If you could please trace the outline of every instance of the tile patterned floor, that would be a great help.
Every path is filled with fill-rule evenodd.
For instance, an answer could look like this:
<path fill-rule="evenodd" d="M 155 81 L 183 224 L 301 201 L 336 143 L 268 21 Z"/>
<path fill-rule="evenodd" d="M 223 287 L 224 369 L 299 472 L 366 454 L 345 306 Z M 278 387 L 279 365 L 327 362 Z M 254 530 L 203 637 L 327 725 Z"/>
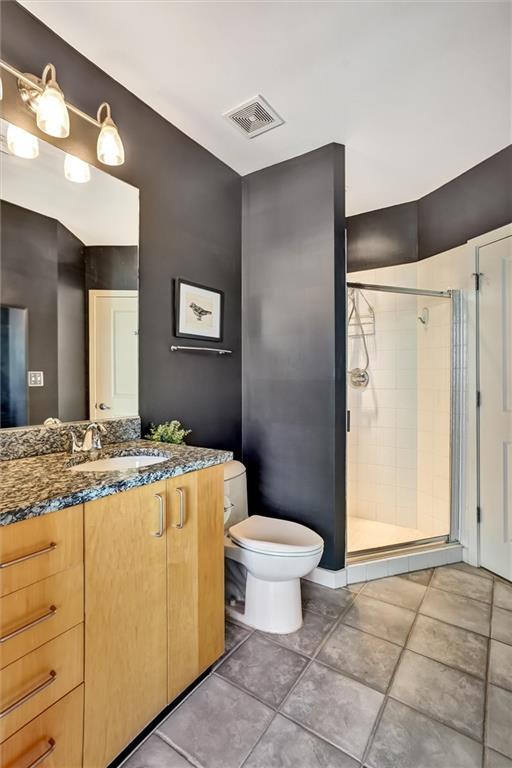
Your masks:
<path fill-rule="evenodd" d="M 479 569 L 459 564 L 374 581 L 334 591 L 308 582 L 303 583 L 304 626 L 295 634 L 280 636 L 259 633 L 229 622 L 226 628 L 226 653 L 209 676 L 183 701 L 123 765 L 127 768 L 362 768 L 512 768 L 512 586 Z"/>

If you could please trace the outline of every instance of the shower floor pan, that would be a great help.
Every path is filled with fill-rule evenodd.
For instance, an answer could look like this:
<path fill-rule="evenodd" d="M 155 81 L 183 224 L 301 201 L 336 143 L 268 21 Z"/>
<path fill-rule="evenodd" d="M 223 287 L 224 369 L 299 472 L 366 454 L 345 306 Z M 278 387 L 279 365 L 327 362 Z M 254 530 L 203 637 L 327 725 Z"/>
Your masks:
<path fill-rule="evenodd" d="M 442 541 L 447 539 L 448 534 L 441 532 L 437 535 L 428 534 L 420 529 L 412 528 L 356 517 L 349 516 L 347 526 L 348 545 L 347 549 L 349 556 L 358 556 L 368 552 L 385 550 L 406 545 L 429 541 L 435 538 Z"/>

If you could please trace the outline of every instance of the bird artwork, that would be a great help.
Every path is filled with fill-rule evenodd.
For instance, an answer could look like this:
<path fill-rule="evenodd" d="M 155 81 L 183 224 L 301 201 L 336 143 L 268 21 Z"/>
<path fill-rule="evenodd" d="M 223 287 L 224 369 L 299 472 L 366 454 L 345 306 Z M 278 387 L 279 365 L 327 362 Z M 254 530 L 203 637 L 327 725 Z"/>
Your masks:
<path fill-rule="evenodd" d="M 197 320 L 197 321 L 201 322 L 205 316 L 213 314 L 212 312 L 203 308 L 196 303 L 192 301 L 189 306 L 192 310 Z"/>

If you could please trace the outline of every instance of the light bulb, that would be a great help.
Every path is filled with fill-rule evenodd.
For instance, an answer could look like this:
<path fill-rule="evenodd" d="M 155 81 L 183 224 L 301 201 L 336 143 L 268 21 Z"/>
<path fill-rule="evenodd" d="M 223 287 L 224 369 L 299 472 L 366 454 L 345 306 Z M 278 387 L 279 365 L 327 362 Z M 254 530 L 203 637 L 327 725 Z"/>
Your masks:
<path fill-rule="evenodd" d="M 9 151 L 13 154 L 21 158 L 28 159 L 35 159 L 39 154 L 39 145 L 37 137 L 22 129 L 14 125 L 9 124 L 7 132 L 7 143 Z"/>
<path fill-rule="evenodd" d="M 62 138 L 69 136 L 70 129 L 69 116 L 63 94 L 56 81 L 55 69 L 52 64 L 48 64 L 43 73 L 42 81 L 44 89 L 37 101 L 36 111 L 37 115 L 36 120 L 38 128 L 42 131 L 53 137 Z M 50 79 L 46 81 L 49 73 Z"/>
<path fill-rule="evenodd" d="M 123 164 L 125 159 L 124 149 L 117 127 L 111 117 L 110 107 L 107 103 L 103 103 L 98 110 L 97 120 L 103 124 L 97 141 L 97 156 L 99 161 L 107 165 L 114 166 Z M 104 120 L 101 120 L 101 115 L 103 108 L 106 108 L 107 115 Z"/>
<path fill-rule="evenodd" d="M 65 154 L 64 169 L 65 177 L 69 180 L 76 183 L 87 183 L 90 179 L 90 167 L 87 163 L 72 155 Z"/>

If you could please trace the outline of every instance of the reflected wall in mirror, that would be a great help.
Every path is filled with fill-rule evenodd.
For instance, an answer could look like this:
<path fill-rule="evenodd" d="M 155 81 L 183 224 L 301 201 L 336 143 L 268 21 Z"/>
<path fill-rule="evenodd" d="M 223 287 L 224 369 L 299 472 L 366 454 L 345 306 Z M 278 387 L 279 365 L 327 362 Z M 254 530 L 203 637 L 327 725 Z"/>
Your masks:
<path fill-rule="evenodd" d="M 139 193 L 137 189 L 94 167 L 89 167 L 90 179 L 78 184 L 65 176 L 65 152 L 39 139 L 39 155 L 31 160 L 12 155 L 7 146 L 7 123 L 0 120 L 1 226 L 0 257 L 0 426 L 4 428 L 40 424 L 51 416 L 66 421 L 132 416 L 138 414 L 138 281 Z"/>

